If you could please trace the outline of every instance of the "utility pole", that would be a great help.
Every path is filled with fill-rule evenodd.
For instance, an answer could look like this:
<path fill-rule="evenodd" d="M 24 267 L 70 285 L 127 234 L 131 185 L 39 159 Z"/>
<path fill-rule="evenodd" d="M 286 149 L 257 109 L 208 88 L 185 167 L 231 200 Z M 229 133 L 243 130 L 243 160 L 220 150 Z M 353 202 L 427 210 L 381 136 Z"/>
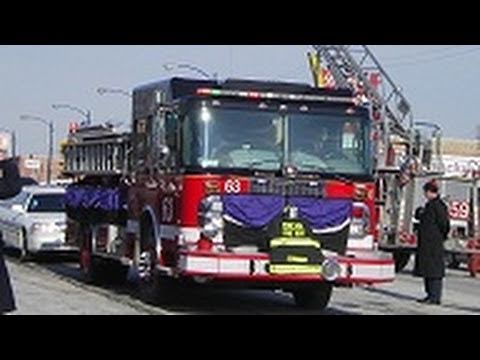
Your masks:
<path fill-rule="evenodd" d="M 15 159 L 16 159 L 17 154 L 16 147 L 16 132 L 14 131 L 13 130 L 11 134 L 12 144 L 12 158 Z"/>
<path fill-rule="evenodd" d="M 49 146 L 47 162 L 47 184 L 49 185 L 51 184 L 52 174 L 52 164 L 53 156 L 54 130 L 54 126 L 52 121 L 51 120 L 48 124 L 49 138 Z"/>
<path fill-rule="evenodd" d="M 48 127 L 48 144 L 47 167 L 47 184 L 50 185 L 52 178 L 52 161 L 53 157 L 54 137 L 54 125 L 53 121 L 48 120 L 35 116 L 26 115 L 22 115 L 19 120 L 26 121 L 33 121 L 42 123 Z"/>
<path fill-rule="evenodd" d="M 477 139 L 477 152 L 480 152 L 480 125 L 478 125 L 476 131 L 477 129 L 476 141 Z"/>
<path fill-rule="evenodd" d="M 10 134 L 11 144 L 11 149 L 12 153 L 11 154 L 13 159 L 15 159 L 17 154 L 16 149 L 16 134 L 15 130 L 10 130 L 6 128 L 0 128 L 0 131 L 6 132 L 6 133 Z"/>
<path fill-rule="evenodd" d="M 480 196 L 479 192 L 480 180 L 480 169 L 476 169 L 473 172 L 473 181 L 472 198 L 473 209 L 471 210 L 473 213 L 473 235 L 477 240 L 480 235 Z M 476 130 L 477 130 L 476 138 L 477 142 L 476 154 L 479 155 L 480 153 L 480 125 L 478 125 Z"/>

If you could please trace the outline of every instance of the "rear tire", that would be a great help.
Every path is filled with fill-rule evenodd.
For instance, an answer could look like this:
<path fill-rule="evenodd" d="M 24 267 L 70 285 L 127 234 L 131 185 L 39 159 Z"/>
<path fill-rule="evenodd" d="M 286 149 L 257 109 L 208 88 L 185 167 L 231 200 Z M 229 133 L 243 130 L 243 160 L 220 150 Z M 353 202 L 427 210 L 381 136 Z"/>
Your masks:
<path fill-rule="evenodd" d="M 296 305 L 300 308 L 310 310 L 325 310 L 329 303 L 331 298 L 333 286 L 331 284 L 323 283 L 320 287 L 309 288 L 294 290 L 293 294 Z"/>
<path fill-rule="evenodd" d="M 85 281 L 89 284 L 98 285 L 104 283 L 105 278 L 102 269 L 101 265 L 98 259 L 93 256 L 91 256 L 91 258 L 90 262 L 88 266 L 82 266 Z"/>
<path fill-rule="evenodd" d="M 105 275 L 105 279 L 108 284 L 115 285 L 122 285 L 126 283 L 129 267 L 125 266 L 119 262 L 114 260 L 102 260 L 102 265 L 104 268 Z"/>
<path fill-rule="evenodd" d="M 454 254 L 448 254 L 447 257 L 447 267 L 450 269 L 457 270 L 460 268 L 461 264 L 461 263 Z"/>
<path fill-rule="evenodd" d="M 480 255 L 470 255 L 468 258 L 468 267 L 470 275 L 472 278 L 476 278 L 480 272 Z"/>
<path fill-rule="evenodd" d="M 92 284 L 96 284 L 101 283 L 102 278 L 100 269 L 99 268 L 97 260 L 92 253 L 92 231 L 88 225 L 80 225 L 78 232 L 78 240 L 80 247 L 79 257 L 79 261 L 82 273 L 84 278 L 87 283 Z"/>
<path fill-rule="evenodd" d="M 96 256 L 92 252 L 92 232 L 89 226 L 81 226 L 79 230 L 80 242 L 80 265 L 85 279 L 87 283 L 99 285 L 104 284 L 112 284 L 119 285 L 124 283 L 127 277 L 128 268 L 125 266 L 114 260 L 106 259 Z"/>

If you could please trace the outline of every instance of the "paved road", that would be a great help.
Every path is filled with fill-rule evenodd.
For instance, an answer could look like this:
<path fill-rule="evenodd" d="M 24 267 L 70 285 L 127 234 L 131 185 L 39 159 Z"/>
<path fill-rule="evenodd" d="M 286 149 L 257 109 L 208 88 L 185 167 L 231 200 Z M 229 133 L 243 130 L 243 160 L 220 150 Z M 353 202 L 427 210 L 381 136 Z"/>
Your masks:
<path fill-rule="evenodd" d="M 11 273 L 18 304 L 18 311 L 13 315 L 36 314 L 58 314 L 131 315 L 152 314 L 156 315 L 183 314 L 314 314 L 318 312 L 307 312 L 296 309 L 290 296 L 284 294 L 259 291 L 204 290 L 192 289 L 181 292 L 173 299 L 161 303 L 157 306 L 150 306 L 140 301 L 136 296 L 136 291 L 132 286 L 112 287 L 98 287 L 87 285 L 82 280 L 76 263 L 45 260 L 38 263 L 21 264 L 14 259 L 8 259 L 7 263 Z M 480 279 L 471 279 L 465 271 L 450 271 L 446 284 L 444 306 L 434 307 L 416 304 L 415 299 L 423 296 L 421 281 L 407 273 L 400 275 L 395 283 L 383 286 L 351 289 L 341 288 L 335 289 L 330 308 L 323 314 L 336 315 L 426 314 L 439 315 L 459 314 L 472 315 L 480 315 Z"/>
<path fill-rule="evenodd" d="M 47 315 L 82 315 L 86 314 L 99 315 L 103 314 L 108 315 L 115 315 L 119 314 L 132 315 L 139 315 L 143 313 L 131 306 L 78 286 L 75 284 L 55 276 L 45 270 L 8 261 L 7 265 L 9 268 L 16 297 L 18 310 L 14 315 L 32 315 L 36 314 Z"/>

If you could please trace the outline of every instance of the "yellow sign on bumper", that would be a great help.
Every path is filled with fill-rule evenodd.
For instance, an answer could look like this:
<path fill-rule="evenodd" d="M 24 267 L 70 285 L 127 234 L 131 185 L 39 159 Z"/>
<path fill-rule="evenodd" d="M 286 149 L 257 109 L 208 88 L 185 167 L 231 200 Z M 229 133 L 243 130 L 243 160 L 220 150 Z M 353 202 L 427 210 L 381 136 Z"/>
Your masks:
<path fill-rule="evenodd" d="M 282 265 L 274 264 L 270 264 L 270 273 L 274 275 L 312 275 L 321 274 L 322 270 L 321 265 L 302 265 L 280 264 Z"/>

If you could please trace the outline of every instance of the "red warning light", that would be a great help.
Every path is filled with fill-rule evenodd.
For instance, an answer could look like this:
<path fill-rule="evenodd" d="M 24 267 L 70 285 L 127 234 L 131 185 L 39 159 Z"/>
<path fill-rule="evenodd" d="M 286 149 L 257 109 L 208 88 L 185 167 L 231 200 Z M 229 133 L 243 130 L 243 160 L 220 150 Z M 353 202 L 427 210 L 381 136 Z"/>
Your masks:
<path fill-rule="evenodd" d="M 69 125 L 69 133 L 74 134 L 78 131 L 80 127 L 78 123 L 76 122 L 71 122 Z"/>

